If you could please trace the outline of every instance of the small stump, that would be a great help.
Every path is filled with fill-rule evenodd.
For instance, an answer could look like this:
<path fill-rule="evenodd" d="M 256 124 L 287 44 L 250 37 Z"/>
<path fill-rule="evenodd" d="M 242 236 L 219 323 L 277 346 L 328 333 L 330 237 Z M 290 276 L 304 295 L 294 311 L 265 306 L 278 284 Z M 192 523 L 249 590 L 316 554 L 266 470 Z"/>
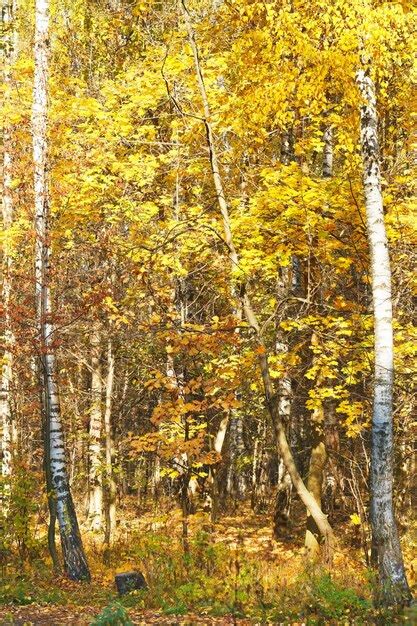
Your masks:
<path fill-rule="evenodd" d="M 115 583 L 118 591 L 120 595 L 124 595 L 132 591 L 137 590 L 146 589 L 147 585 L 144 577 L 141 573 L 137 572 L 127 572 L 115 575 Z"/>

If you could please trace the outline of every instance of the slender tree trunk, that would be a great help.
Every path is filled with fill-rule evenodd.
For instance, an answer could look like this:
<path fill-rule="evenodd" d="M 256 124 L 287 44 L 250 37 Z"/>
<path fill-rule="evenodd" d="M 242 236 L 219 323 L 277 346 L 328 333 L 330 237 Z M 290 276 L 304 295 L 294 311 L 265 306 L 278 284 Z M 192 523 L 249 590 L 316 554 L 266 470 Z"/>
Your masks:
<path fill-rule="evenodd" d="M 35 266 L 37 320 L 40 337 L 40 363 L 43 409 L 45 428 L 45 457 L 50 475 L 47 486 L 51 490 L 59 526 L 65 571 L 70 578 L 76 580 L 85 580 L 91 578 L 83 549 L 76 515 L 68 481 L 57 382 L 57 372 L 53 342 L 53 332 L 50 290 L 50 250 L 48 225 L 49 209 L 47 135 L 48 93 L 47 89 L 49 46 L 49 0 L 36 0 L 35 13 L 35 65 L 32 122 L 34 171 L 35 229 L 36 237 Z"/>
<path fill-rule="evenodd" d="M 340 445 L 337 415 L 335 411 L 336 407 L 336 401 L 332 399 L 325 402 L 325 443 L 328 456 L 328 462 L 326 470 L 325 482 L 323 499 L 326 512 L 330 517 L 333 514 L 338 497 L 339 490 L 339 498 L 343 500 L 343 478 L 337 463 L 337 456 L 339 452 Z"/>
<path fill-rule="evenodd" d="M 292 493 L 292 484 L 282 459 L 281 457 L 279 461 L 278 484 L 274 515 L 274 534 L 278 538 L 280 534 L 280 528 L 288 523 L 291 505 Z M 278 381 L 278 407 L 279 413 L 288 433 L 291 427 L 292 409 L 292 382 L 286 371 Z M 287 268 L 282 268 L 278 276 L 277 295 L 278 300 L 285 298 L 293 291 L 292 286 L 292 278 Z M 284 133 L 283 142 L 281 149 L 281 159 L 283 164 L 288 165 L 291 160 L 293 152 L 293 140 L 291 132 Z M 276 335 L 275 342 L 275 350 L 277 355 L 288 354 L 288 344 L 285 340 L 284 334 L 279 325 L 280 320 L 277 319 Z"/>
<path fill-rule="evenodd" d="M 107 349 L 107 367 L 106 390 L 104 419 L 105 439 L 106 482 L 105 509 L 105 544 L 109 549 L 113 543 L 116 526 L 116 485 L 113 466 L 115 453 L 114 448 L 112 421 L 112 397 L 113 393 L 115 368 L 112 342 L 109 337 Z"/>
<path fill-rule="evenodd" d="M 209 469 L 209 480 L 211 487 L 211 494 L 209 499 L 211 510 L 211 521 L 215 522 L 218 516 L 220 505 L 220 487 L 219 483 L 220 477 L 219 471 L 220 463 L 216 466 L 211 466 Z M 228 413 L 221 419 L 213 444 L 214 451 L 221 455 L 222 453 L 230 418 L 229 413 Z"/>
<path fill-rule="evenodd" d="M 103 492 L 102 453 L 101 439 L 102 435 L 102 390 L 101 347 L 101 338 L 97 326 L 93 331 L 90 339 L 91 351 L 91 399 L 89 433 L 89 481 L 88 504 L 88 517 L 91 530 L 98 531 L 102 528 Z"/>
<path fill-rule="evenodd" d="M 2 426 L 2 466 L 3 488 L 2 498 L 4 511 L 7 507 L 7 497 L 10 490 L 10 477 L 12 470 L 12 457 L 13 429 L 11 399 L 11 384 L 13 373 L 13 348 L 15 341 L 12 327 L 11 310 L 12 266 L 13 262 L 11 244 L 8 237 L 13 221 L 12 170 L 13 166 L 12 147 L 12 129 L 6 118 L 3 127 L 3 180 L 2 203 L 2 217 L 4 237 L 2 268 L 2 300 L 4 311 L 4 349 L 2 361 L 0 400 L 0 418 Z M 4 104 L 10 104 L 11 76 L 11 67 L 16 57 L 16 52 L 13 34 L 15 6 L 12 0 L 2 0 L 1 26 L 4 33 L 2 55 L 3 62 Z"/>
<path fill-rule="evenodd" d="M 278 469 L 278 484 L 274 515 L 274 534 L 276 538 L 280 537 L 282 530 L 289 522 L 293 492 L 291 479 L 282 458 L 280 458 Z M 279 404 L 278 409 L 285 426 L 293 449 L 297 449 L 297 437 L 291 442 L 291 434 L 294 434 L 294 419 L 292 383 L 286 372 L 278 381 Z M 292 256 L 291 271 L 284 267 L 278 279 L 277 298 L 281 299 L 287 297 L 289 293 L 295 294 L 300 290 L 301 282 L 301 264 L 298 256 Z M 280 158 L 282 164 L 287 166 L 296 160 L 294 134 L 290 127 L 282 132 Z M 275 349 L 277 354 L 284 354 L 288 352 L 288 345 L 284 339 L 283 333 L 277 323 Z"/>
<path fill-rule="evenodd" d="M 317 503 L 306 487 L 297 469 L 286 435 L 285 426 L 279 412 L 278 405 L 269 371 L 268 359 L 259 324 L 249 297 L 242 284 L 240 291 L 244 315 L 256 338 L 258 344 L 259 362 L 264 386 L 266 403 L 270 416 L 277 446 L 295 488 L 303 503 L 309 510 L 326 542 L 329 552 L 333 541 L 333 532 L 326 517 Z M 193 53 L 196 71 L 204 112 L 204 123 L 206 132 L 212 176 L 220 212 L 223 220 L 224 240 L 228 250 L 230 260 L 234 268 L 239 268 L 239 260 L 233 239 L 229 214 L 229 210 L 219 169 L 217 155 L 211 121 L 211 115 L 193 27 L 190 16 L 184 0 L 179 0 L 181 10 L 185 19 L 190 45 Z"/>
<path fill-rule="evenodd" d="M 252 486 L 251 503 L 252 509 L 259 513 L 265 513 L 268 507 L 268 489 L 270 485 L 269 467 L 270 455 L 268 449 L 268 425 L 266 420 L 263 419 L 258 422 L 257 430 L 257 434 L 255 439 L 253 455 L 252 478 Z"/>
<path fill-rule="evenodd" d="M 228 494 L 234 496 L 236 500 L 241 500 L 245 497 L 246 486 L 242 470 L 241 461 L 244 455 L 245 451 L 243 436 L 243 424 L 241 416 L 237 415 L 237 411 L 232 411 L 229 421 L 229 464 L 227 472 L 226 487 Z"/>
<path fill-rule="evenodd" d="M 323 403 L 320 399 L 320 405 L 312 412 L 312 446 L 307 483 L 307 488 L 322 508 L 322 493 L 324 478 L 324 473 L 327 461 L 327 456 L 325 430 L 325 412 Z M 323 140 L 324 144 L 322 170 L 323 178 L 331 178 L 333 173 L 333 135 L 331 127 L 327 126 L 323 134 Z M 307 512 L 307 518 L 305 544 L 309 558 L 316 558 L 319 553 L 319 531 L 309 512 Z M 313 348 L 318 345 L 319 340 L 317 334 L 313 332 L 311 344 Z M 320 388 L 323 384 L 323 376 L 319 373 L 316 380 L 316 388 Z M 313 355 L 313 364 L 317 360 Z"/>
<path fill-rule="evenodd" d="M 327 126 L 324 131 L 323 136 L 324 147 L 323 154 L 323 178 L 331 178 L 333 175 L 333 130 L 331 126 Z"/>
<path fill-rule="evenodd" d="M 159 500 L 160 495 L 161 479 L 161 469 L 160 458 L 157 452 L 156 452 L 152 460 L 151 472 L 150 487 L 152 497 L 155 505 Z"/>
<path fill-rule="evenodd" d="M 325 418 L 323 405 L 320 400 L 320 405 L 312 412 L 312 446 L 307 483 L 307 487 L 309 491 L 314 497 L 319 506 L 322 507 L 322 489 L 324 477 L 324 472 L 327 460 L 327 452 L 325 442 L 325 437 L 324 422 Z M 305 544 L 309 556 L 313 558 L 317 556 L 320 548 L 319 543 L 320 533 L 311 515 L 307 511 L 307 523 L 305 540 Z M 319 375 L 316 382 L 318 387 L 323 382 Z"/>
<path fill-rule="evenodd" d="M 385 227 L 379 163 L 378 128 L 375 88 L 368 70 L 360 69 L 357 74 L 357 81 L 362 100 L 360 109 L 361 125 L 361 144 L 363 160 L 363 179 L 366 210 L 366 218 L 371 264 L 373 308 L 374 312 L 374 349 L 375 361 L 371 453 L 371 503 L 370 516 L 372 532 L 372 550 L 374 562 L 378 569 L 380 585 L 380 594 L 378 600 L 381 604 L 402 604 L 410 602 L 411 596 L 406 577 L 400 543 L 393 508 L 393 337 L 391 283 L 391 274 L 387 235 Z"/>

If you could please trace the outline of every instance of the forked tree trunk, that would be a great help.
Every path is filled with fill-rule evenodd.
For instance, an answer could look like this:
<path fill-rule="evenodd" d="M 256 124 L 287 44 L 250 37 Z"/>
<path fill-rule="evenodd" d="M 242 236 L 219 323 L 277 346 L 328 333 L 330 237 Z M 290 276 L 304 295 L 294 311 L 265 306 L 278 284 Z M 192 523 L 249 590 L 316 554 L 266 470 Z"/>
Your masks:
<path fill-rule="evenodd" d="M 285 426 L 280 415 L 269 370 L 268 358 L 263 341 L 260 327 L 249 297 L 242 285 L 241 291 L 241 297 L 243 312 L 250 327 L 254 333 L 258 345 L 259 363 L 264 386 L 266 403 L 270 416 L 277 446 L 295 489 L 306 507 L 309 511 L 323 536 L 330 554 L 334 537 L 332 529 L 326 517 L 317 503 L 306 487 L 298 471 L 287 439 Z M 219 208 L 223 222 L 225 244 L 228 250 L 228 255 L 233 267 L 239 268 L 239 258 L 234 243 L 229 214 L 229 210 L 220 173 L 211 121 L 211 115 L 192 21 L 184 0 L 178 0 L 183 14 L 187 29 L 189 42 L 193 53 L 196 71 L 204 113 L 204 122 L 208 145 L 211 170 Z"/>
<path fill-rule="evenodd" d="M 373 309 L 374 313 L 374 351 L 375 361 L 371 451 L 371 505 L 370 516 L 372 532 L 372 552 L 374 562 L 378 569 L 380 586 L 379 603 L 388 605 L 409 603 L 411 597 L 406 577 L 400 543 L 393 508 L 393 335 L 392 317 L 391 274 L 387 237 L 385 226 L 379 161 L 378 128 L 375 87 L 367 69 L 360 69 L 357 74 L 357 82 L 362 99 L 360 110 L 361 126 L 361 144 L 363 160 L 363 178 L 367 228 L 371 265 Z"/>
<path fill-rule="evenodd" d="M 48 92 L 47 88 L 49 47 L 49 0 L 36 0 L 35 11 L 35 63 L 32 120 L 34 172 L 35 228 L 36 244 L 35 259 L 36 302 L 40 349 L 40 366 L 44 421 L 45 427 L 45 456 L 47 467 L 47 486 L 51 493 L 50 504 L 52 504 L 51 517 L 56 512 L 59 526 L 65 571 L 72 580 L 88 580 L 90 575 L 82 543 L 68 480 L 57 381 L 57 372 L 53 342 L 53 332 L 50 290 L 50 250 L 48 225 L 49 215 L 47 118 L 48 110 Z"/>

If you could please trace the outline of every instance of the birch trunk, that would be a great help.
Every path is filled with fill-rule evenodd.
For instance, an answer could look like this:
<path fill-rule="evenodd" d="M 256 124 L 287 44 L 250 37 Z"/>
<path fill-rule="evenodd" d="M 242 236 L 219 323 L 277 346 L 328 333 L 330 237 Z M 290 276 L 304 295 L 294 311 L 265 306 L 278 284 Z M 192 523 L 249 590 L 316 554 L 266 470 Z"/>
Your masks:
<path fill-rule="evenodd" d="M 282 458 L 280 457 L 278 471 L 278 486 L 275 505 L 274 518 L 274 534 L 277 539 L 281 537 L 282 529 L 289 523 L 292 499 L 292 482 Z M 293 402 L 292 381 L 285 372 L 278 382 L 279 397 L 278 402 L 278 410 L 285 425 L 293 449 L 297 449 L 297 440 L 291 441 L 291 434 L 294 434 L 294 411 L 292 407 Z M 282 268 L 281 274 L 278 278 L 278 287 L 277 294 L 278 300 L 285 298 L 290 294 L 295 295 L 301 288 L 301 264 L 298 256 L 293 256 L 290 271 L 286 268 Z M 281 135 L 281 143 L 280 160 L 282 164 L 287 166 L 296 161 L 294 133 L 291 128 L 286 128 Z M 279 327 L 279 320 L 277 320 L 275 354 L 284 354 L 288 352 L 288 345 L 285 340 L 284 334 Z"/>
<path fill-rule="evenodd" d="M 242 284 L 239 294 L 242 302 L 242 309 L 247 321 L 255 336 L 258 344 L 259 362 L 264 386 L 266 403 L 270 416 L 278 450 L 288 471 L 295 489 L 306 507 L 310 512 L 326 542 L 330 553 L 333 540 L 333 532 L 326 516 L 306 487 L 297 469 L 286 435 L 285 426 L 279 412 L 271 377 L 269 371 L 268 357 L 263 341 L 260 327 L 249 297 Z M 211 170 L 219 208 L 223 221 L 224 241 L 228 250 L 229 258 L 234 268 L 239 268 L 239 258 L 234 244 L 228 206 L 220 173 L 211 121 L 211 115 L 192 21 L 184 0 L 178 0 L 185 20 L 190 45 L 193 53 L 196 71 L 204 113 L 203 121 L 205 125 Z"/>
<path fill-rule="evenodd" d="M 95 531 L 99 531 L 102 527 L 103 492 L 102 477 L 102 452 L 101 447 L 102 425 L 102 382 L 101 359 L 101 338 L 97 328 L 94 330 L 90 339 L 91 351 L 91 399 L 89 433 L 89 481 L 88 504 L 88 517 L 91 530 Z"/>
<path fill-rule="evenodd" d="M 331 126 L 327 126 L 323 134 L 324 149 L 323 150 L 323 178 L 331 178 L 333 174 L 333 131 Z"/>
<path fill-rule="evenodd" d="M 371 449 L 371 503 L 370 516 L 372 532 L 372 550 L 374 562 L 378 569 L 380 585 L 379 603 L 388 605 L 409 603 L 411 597 L 406 577 L 400 543 L 393 508 L 393 335 L 392 317 L 391 274 L 387 237 L 385 226 L 379 161 L 378 128 L 375 87 L 367 71 L 360 69 L 357 74 L 357 82 L 362 99 L 360 110 L 361 126 L 361 143 L 363 162 L 363 180 L 366 211 L 366 218 L 371 267 L 374 320 L 374 348 L 375 362 Z"/>
<path fill-rule="evenodd" d="M 107 350 L 107 369 L 106 390 L 104 419 L 105 439 L 106 485 L 105 510 L 105 544 L 110 548 L 113 542 L 116 526 L 116 485 L 113 468 L 115 455 L 113 434 L 112 421 L 112 399 L 113 395 L 115 367 L 113 349 L 111 339 L 109 339 Z"/>
<path fill-rule="evenodd" d="M 81 538 L 68 480 L 57 381 L 57 372 L 53 342 L 53 331 L 49 276 L 50 247 L 48 226 L 49 209 L 47 135 L 48 95 L 47 87 L 48 77 L 49 37 L 49 0 L 36 0 L 35 11 L 35 63 L 32 120 L 34 172 L 35 230 L 36 239 L 35 254 L 36 305 L 40 344 L 40 366 L 44 421 L 45 425 L 45 458 L 47 462 L 48 490 L 51 489 L 54 506 L 52 516 L 55 510 L 59 525 L 65 572 L 72 580 L 88 580 L 90 576 L 82 545 Z"/>
<path fill-rule="evenodd" d="M 246 489 L 245 478 L 242 471 L 241 460 L 244 457 L 245 451 L 243 436 L 243 424 L 242 419 L 237 413 L 237 411 L 233 410 L 229 419 L 229 450 L 230 454 L 229 463 L 227 474 L 226 487 L 227 494 L 238 500 L 244 499 Z"/>
<path fill-rule="evenodd" d="M 292 494 L 292 487 L 291 480 L 281 457 L 279 460 L 278 483 L 274 515 L 274 534 L 278 539 L 280 532 L 280 527 L 288 523 L 290 514 Z M 286 427 L 288 433 L 291 428 L 292 406 L 292 383 L 286 371 L 278 382 L 278 407 L 279 413 Z M 286 298 L 290 293 L 294 291 L 294 267 L 291 275 L 287 268 L 282 268 L 278 275 L 277 286 L 277 295 L 278 301 Z M 293 133 L 289 131 L 285 131 L 282 136 L 281 153 L 281 163 L 288 166 L 294 158 L 294 140 Z M 276 328 L 275 351 L 277 355 L 288 353 L 288 345 L 285 339 L 284 334 L 279 325 L 280 319 L 277 319 Z M 295 258 L 293 257 L 293 265 Z"/>
<path fill-rule="evenodd" d="M 7 507 L 7 496 L 10 490 L 10 477 L 12 470 L 12 458 L 13 428 L 11 402 L 11 384 L 13 372 L 13 351 L 14 339 L 11 316 L 12 262 L 11 245 L 7 238 L 13 222 L 12 169 L 13 165 L 12 156 L 12 131 L 11 126 L 6 119 L 3 126 L 3 174 L 2 213 L 3 231 L 5 235 L 3 247 L 2 276 L 2 299 L 4 310 L 4 349 L 2 363 L 0 398 L 0 418 L 2 426 L 2 473 L 4 489 L 2 495 L 5 499 L 4 504 L 4 511 Z M 4 105 L 10 104 L 11 74 L 11 67 L 15 60 L 16 54 L 16 48 L 13 35 L 13 21 L 15 13 L 15 7 L 12 0 L 3 0 L 2 5 L 3 56 Z"/>

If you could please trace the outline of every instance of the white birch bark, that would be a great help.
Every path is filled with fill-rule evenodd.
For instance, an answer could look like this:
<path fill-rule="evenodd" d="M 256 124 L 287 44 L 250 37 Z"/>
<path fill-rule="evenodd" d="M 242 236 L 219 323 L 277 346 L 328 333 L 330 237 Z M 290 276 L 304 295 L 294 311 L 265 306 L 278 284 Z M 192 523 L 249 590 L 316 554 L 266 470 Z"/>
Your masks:
<path fill-rule="evenodd" d="M 221 454 L 223 447 L 227 430 L 229 419 L 229 415 L 222 418 L 218 430 L 214 439 L 214 450 L 219 454 Z"/>
<path fill-rule="evenodd" d="M 330 125 L 325 128 L 323 135 L 324 148 L 323 151 L 323 163 L 322 172 L 324 178 L 331 178 L 333 174 L 333 130 Z"/>
<path fill-rule="evenodd" d="M 35 46 L 34 51 L 35 61 L 32 121 L 34 177 L 35 231 L 36 236 L 35 251 L 36 310 L 39 333 L 40 366 L 45 433 L 45 452 L 48 481 L 48 492 L 51 487 L 59 526 L 65 571 L 69 577 L 75 580 L 83 580 L 91 578 L 83 550 L 80 533 L 68 481 L 57 380 L 57 372 L 53 341 L 52 309 L 49 279 L 50 248 L 48 227 L 49 213 L 48 167 L 48 140 L 47 136 L 48 106 L 49 20 L 49 0 L 36 0 L 35 11 Z"/>
<path fill-rule="evenodd" d="M 4 491 L 2 495 L 6 497 L 9 490 L 9 480 L 12 470 L 13 427 L 11 403 L 11 385 L 13 373 L 13 348 L 15 341 L 12 327 L 11 312 L 12 269 L 13 261 L 9 235 L 13 222 L 13 203 L 12 180 L 13 159 L 12 152 L 12 129 L 6 118 L 3 125 L 3 178 L 2 201 L 2 225 L 4 237 L 2 268 L 2 301 L 4 309 L 4 350 L 2 358 L 2 363 L 0 397 L 0 422 L 2 426 L 2 472 Z M 6 106 L 10 103 L 11 77 L 11 69 L 17 54 L 13 20 L 16 12 L 16 4 L 10 0 L 3 0 L 2 5 L 1 23 L 3 34 L 2 58 L 3 62 L 4 102 Z M 4 507 L 8 506 L 4 503 Z"/>
<path fill-rule="evenodd" d="M 102 392 L 103 392 L 101 364 L 101 337 L 96 327 L 90 337 L 91 353 L 91 398 L 89 432 L 89 481 L 88 504 L 88 517 L 91 530 L 98 531 L 102 528 L 103 498 L 102 461 L 102 448 L 101 444 L 103 415 L 102 414 Z"/>
<path fill-rule="evenodd" d="M 232 411 L 229 423 L 229 443 L 230 455 L 226 486 L 227 488 L 227 493 L 232 495 L 239 500 L 244 499 L 246 488 L 245 478 L 242 470 L 241 461 L 245 453 L 245 449 L 243 437 L 243 422 L 237 411 Z"/>
<path fill-rule="evenodd" d="M 357 82 L 362 99 L 360 110 L 361 126 L 361 143 L 363 162 L 363 180 L 366 211 L 366 220 L 370 255 L 374 320 L 374 353 L 375 359 L 371 454 L 371 509 L 370 514 L 372 533 L 373 556 L 378 568 L 381 591 L 379 601 L 384 604 L 406 603 L 411 599 L 405 572 L 393 507 L 393 333 L 392 317 L 391 272 L 387 236 L 385 226 L 379 159 L 378 128 L 375 87 L 371 78 L 366 70 L 360 69 L 357 74 Z"/>
<path fill-rule="evenodd" d="M 287 523 L 290 511 L 292 491 L 292 484 L 282 458 L 280 458 L 278 472 L 278 487 L 275 507 L 274 522 L 276 535 L 278 538 L 280 526 Z M 278 381 L 278 411 L 286 427 L 288 432 L 291 428 L 292 398 L 292 387 L 291 380 L 286 371 Z M 292 278 L 287 268 L 282 268 L 277 283 L 277 296 L 279 301 L 287 297 L 292 287 Z M 277 355 L 287 354 L 289 349 L 283 333 L 279 326 L 276 328 L 275 351 Z M 283 164 L 288 165 L 291 159 L 290 146 L 292 142 L 289 133 L 285 133 L 285 143 L 281 150 L 281 159 Z"/>
<path fill-rule="evenodd" d="M 280 526 L 288 522 L 290 511 L 292 495 L 292 484 L 282 458 L 280 458 L 278 472 L 278 488 L 275 506 L 274 523 L 274 531 L 276 536 L 279 537 Z M 291 428 L 292 398 L 292 387 L 291 380 L 285 372 L 278 382 L 278 409 L 280 416 L 287 428 L 287 433 Z M 299 268 L 299 262 L 297 257 L 292 256 L 292 269 L 291 276 L 287 268 L 283 268 L 281 274 L 278 278 L 278 286 L 277 293 L 278 299 L 282 299 L 286 297 L 290 291 L 296 291 L 295 285 L 298 279 L 296 275 Z M 282 164 L 288 166 L 295 159 L 294 150 L 294 136 L 291 128 L 282 132 L 281 141 L 281 152 L 280 159 Z M 275 348 L 276 354 L 283 354 L 288 353 L 288 344 L 285 342 L 283 333 L 278 326 L 276 333 L 276 337 Z"/>
<path fill-rule="evenodd" d="M 116 485 L 113 466 L 115 453 L 114 446 L 112 417 L 113 395 L 115 372 L 115 362 L 112 342 L 109 337 L 107 349 L 107 372 L 105 396 L 104 426 L 105 434 L 105 452 L 106 486 L 105 509 L 105 543 L 110 547 L 113 543 L 116 526 Z"/>

